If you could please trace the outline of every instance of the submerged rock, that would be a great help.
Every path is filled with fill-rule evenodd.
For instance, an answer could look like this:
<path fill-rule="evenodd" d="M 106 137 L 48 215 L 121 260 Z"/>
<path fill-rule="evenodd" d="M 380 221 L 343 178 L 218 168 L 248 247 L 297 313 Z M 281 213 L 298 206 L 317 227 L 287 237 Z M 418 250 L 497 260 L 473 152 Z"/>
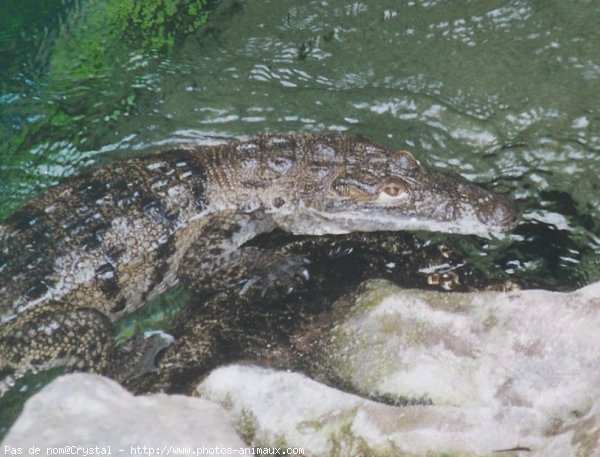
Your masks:
<path fill-rule="evenodd" d="M 233 428 L 227 415 L 223 408 L 207 400 L 176 395 L 159 394 L 135 397 L 112 380 L 91 374 L 69 374 L 55 380 L 27 402 L 23 412 L 3 441 L 0 448 L 8 455 L 7 449 L 23 449 L 22 453 L 35 446 L 41 449 L 39 455 L 51 455 L 54 450 L 67 446 L 73 455 L 75 447 L 83 448 L 78 454 L 83 456 L 86 449 L 91 454 L 110 453 L 114 455 L 157 455 L 165 447 L 182 455 L 194 455 L 194 450 L 199 447 L 224 447 L 239 448 L 245 445 Z"/>

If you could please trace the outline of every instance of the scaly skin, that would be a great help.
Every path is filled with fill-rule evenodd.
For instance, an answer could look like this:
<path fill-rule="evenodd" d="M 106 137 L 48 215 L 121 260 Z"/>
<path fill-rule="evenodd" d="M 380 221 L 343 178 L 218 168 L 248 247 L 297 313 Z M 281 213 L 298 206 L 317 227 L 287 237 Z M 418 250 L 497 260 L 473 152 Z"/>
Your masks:
<path fill-rule="evenodd" d="M 75 369 L 105 372 L 111 356 L 112 322 L 140 307 L 144 302 L 180 281 L 193 291 L 204 293 L 237 286 L 242 294 L 256 285 L 264 296 L 280 274 L 285 281 L 302 275 L 302 265 L 295 259 L 280 258 L 256 248 L 243 246 L 248 240 L 277 228 L 296 234 L 336 234 L 361 231 L 421 229 L 485 235 L 512 227 L 518 214 L 511 203 L 461 179 L 424 169 L 410 153 L 378 147 L 363 138 L 348 134 L 265 136 L 246 142 L 233 142 L 214 147 L 193 146 L 111 164 L 73 177 L 23 206 L 0 226 L 0 371 L 13 377 L 28 371 L 64 364 Z"/>

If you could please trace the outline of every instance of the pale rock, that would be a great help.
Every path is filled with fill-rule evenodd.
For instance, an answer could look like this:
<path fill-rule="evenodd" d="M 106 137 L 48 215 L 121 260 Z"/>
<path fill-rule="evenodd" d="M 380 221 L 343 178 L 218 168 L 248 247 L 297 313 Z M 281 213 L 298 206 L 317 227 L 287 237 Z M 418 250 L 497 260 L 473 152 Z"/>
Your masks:
<path fill-rule="evenodd" d="M 1 444 L 0 449 L 19 448 L 26 454 L 33 445 L 41 449 L 39 455 L 53 455 L 46 450 L 74 446 L 89 450 L 101 451 L 109 446 L 112 455 L 157 455 L 170 449 L 172 456 L 176 447 L 180 455 L 193 455 L 196 448 L 226 447 L 238 449 L 246 446 L 235 431 L 226 412 L 220 406 L 206 400 L 178 395 L 159 394 L 135 397 L 110 379 L 90 374 L 70 374 L 58 378 L 26 402 L 24 410 Z"/>
<path fill-rule="evenodd" d="M 293 447 L 304 447 L 310 455 L 398 455 L 402 452 L 414 456 L 456 455 L 465 456 L 510 455 L 543 457 L 600 456 L 600 283 L 569 293 L 560 293 L 537 290 L 511 292 L 443 293 L 401 289 L 387 282 L 377 280 L 365 283 L 356 294 L 339 301 L 333 316 L 345 316 L 328 331 L 316 331 L 319 340 L 310 345 L 315 364 L 324 370 L 318 377 L 337 381 L 361 395 L 352 395 L 318 383 L 298 374 L 245 366 L 230 366 L 213 371 L 197 389 L 201 395 L 224 405 L 230 410 L 243 434 L 261 443 L 284 443 Z M 411 406 L 390 406 L 368 400 L 364 397 L 407 403 Z M 515 449 L 499 455 L 496 450 Z"/>

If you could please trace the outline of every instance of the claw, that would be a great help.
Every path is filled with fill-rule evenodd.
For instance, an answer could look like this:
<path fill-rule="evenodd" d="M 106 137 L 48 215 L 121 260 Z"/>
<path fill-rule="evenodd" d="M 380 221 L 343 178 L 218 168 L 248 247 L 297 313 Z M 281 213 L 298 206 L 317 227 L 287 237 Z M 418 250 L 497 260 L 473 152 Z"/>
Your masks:
<path fill-rule="evenodd" d="M 257 281 L 258 283 L 258 278 L 256 277 L 248 279 L 242 288 L 239 293 L 240 296 L 243 296 Z"/>

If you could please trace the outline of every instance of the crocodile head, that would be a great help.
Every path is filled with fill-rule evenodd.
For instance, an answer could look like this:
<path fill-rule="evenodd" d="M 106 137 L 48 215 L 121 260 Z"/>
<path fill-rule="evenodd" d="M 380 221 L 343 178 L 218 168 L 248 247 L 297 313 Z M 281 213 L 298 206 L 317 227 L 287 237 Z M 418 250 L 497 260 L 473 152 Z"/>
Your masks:
<path fill-rule="evenodd" d="M 405 230 L 421 230 L 486 236 L 509 229 L 516 224 L 518 212 L 513 203 L 463 179 L 424 168 L 416 158 L 408 152 L 381 148 L 358 138 L 352 148 L 347 150 L 343 156 L 335 155 L 335 160 L 326 161 L 312 160 L 312 166 L 319 169 L 320 173 L 309 173 L 304 176 L 305 185 L 299 197 L 299 206 L 303 209 L 291 220 L 288 214 L 283 224 L 287 230 L 297 234 L 339 234 L 358 231 Z M 321 176 L 316 183 L 308 175 Z"/>

